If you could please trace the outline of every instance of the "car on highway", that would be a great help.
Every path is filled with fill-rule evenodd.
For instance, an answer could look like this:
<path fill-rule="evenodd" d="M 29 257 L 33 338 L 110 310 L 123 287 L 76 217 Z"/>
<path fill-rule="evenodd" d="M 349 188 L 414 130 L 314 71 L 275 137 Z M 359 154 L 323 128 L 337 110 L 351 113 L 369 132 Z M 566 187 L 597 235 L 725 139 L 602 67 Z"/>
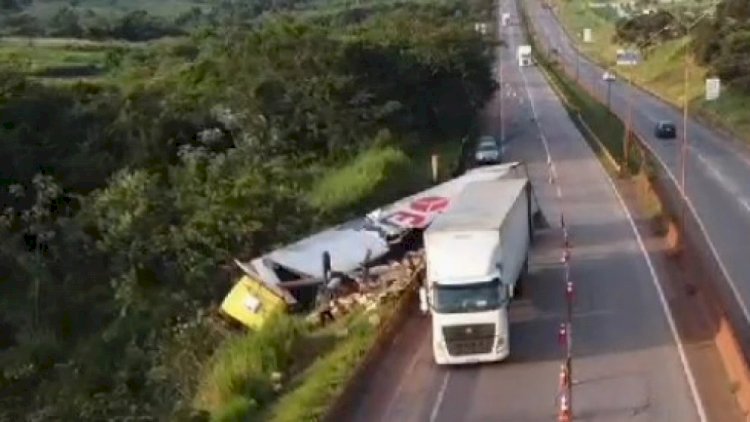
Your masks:
<path fill-rule="evenodd" d="M 474 162 L 479 165 L 494 164 L 500 164 L 502 161 L 502 149 L 495 138 L 492 136 L 487 135 L 479 137 L 476 149 L 474 155 Z"/>
<path fill-rule="evenodd" d="M 654 133 L 657 138 L 667 139 L 671 139 L 676 137 L 676 127 L 674 123 L 670 121 L 663 120 L 658 122 L 657 123 L 654 130 Z"/>

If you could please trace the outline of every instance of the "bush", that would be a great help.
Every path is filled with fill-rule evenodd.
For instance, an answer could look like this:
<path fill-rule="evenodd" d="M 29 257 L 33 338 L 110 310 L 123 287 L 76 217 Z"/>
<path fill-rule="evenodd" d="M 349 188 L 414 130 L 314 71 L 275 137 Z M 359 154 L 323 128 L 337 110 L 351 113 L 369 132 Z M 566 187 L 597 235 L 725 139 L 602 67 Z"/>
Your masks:
<path fill-rule="evenodd" d="M 241 396 L 237 396 L 232 398 L 227 405 L 219 410 L 211 419 L 212 422 L 246 422 L 250 419 L 253 412 L 257 412 L 257 403 L 253 399 Z"/>
<path fill-rule="evenodd" d="M 386 147 L 375 147 L 362 152 L 349 163 L 343 167 L 331 170 L 314 187 L 309 197 L 310 202 L 315 208 L 325 211 L 332 211 L 350 207 L 371 196 L 384 182 L 389 181 L 389 175 L 395 172 L 403 171 L 409 164 L 409 159 L 402 150 L 390 146 Z"/>
<path fill-rule="evenodd" d="M 293 351 L 303 337 L 305 331 L 301 321 L 291 316 L 281 315 L 268 321 L 261 330 L 230 339 L 224 343 L 216 353 L 199 389 L 197 400 L 197 407 L 210 411 L 215 417 L 218 413 L 227 414 L 227 407 L 240 408 L 236 397 L 247 397 L 253 400 L 254 406 L 242 408 L 247 410 L 256 406 L 260 407 L 267 403 L 274 395 L 272 376 L 277 372 L 282 373 L 287 370 L 293 361 Z"/>
<path fill-rule="evenodd" d="M 375 327 L 364 319 L 354 322 L 347 338 L 341 342 L 332 351 L 312 364 L 304 375 L 304 381 L 288 394 L 281 398 L 274 406 L 267 420 L 275 422 L 300 422 L 307 421 L 312 422 L 320 420 L 336 397 L 340 394 L 345 384 L 357 368 L 362 358 L 372 345 L 377 331 Z"/>

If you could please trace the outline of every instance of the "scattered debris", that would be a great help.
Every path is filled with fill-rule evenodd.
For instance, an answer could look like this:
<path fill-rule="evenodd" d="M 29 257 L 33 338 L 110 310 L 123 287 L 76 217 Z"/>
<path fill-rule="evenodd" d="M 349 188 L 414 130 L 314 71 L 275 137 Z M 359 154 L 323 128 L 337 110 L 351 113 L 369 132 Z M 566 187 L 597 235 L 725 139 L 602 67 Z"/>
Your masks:
<path fill-rule="evenodd" d="M 247 262 L 234 261 L 245 274 L 225 298 L 221 308 L 223 312 L 249 328 L 258 329 L 272 312 L 313 309 L 311 319 L 323 324 L 347 314 L 358 306 L 372 313 L 382 303 L 401 293 L 416 278 L 415 274 L 424 269 L 424 261 L 420 252 L 414 253 L 421 243 L 420 232 L 430 224 L 435 217 L 449 207 L 452 199 L 468 184 L 475 181 L 528 176 L 525 167 L 520 161 L 504 164 L 473 169 L 461 176 L 373 211 L 366 216 L 316 234 Z M 539 210 L 535 202 L 533 208 Z"/>

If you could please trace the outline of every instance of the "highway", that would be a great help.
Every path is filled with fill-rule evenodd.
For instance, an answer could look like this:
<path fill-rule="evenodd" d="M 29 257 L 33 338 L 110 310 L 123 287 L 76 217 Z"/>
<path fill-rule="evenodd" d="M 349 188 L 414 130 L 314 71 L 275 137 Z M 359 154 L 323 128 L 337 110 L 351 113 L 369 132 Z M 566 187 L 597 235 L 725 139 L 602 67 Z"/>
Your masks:
<path fill-rule="evenodd" d="M 505 134 L 508 159 L 526 161 L 541 207 L 552 227 L 539 231 L 531 254 L 530 273 L 523 297 L 510 306 L 511 356 L 499 364 L 443 368 L 433 364 L 428 316 L 421 316 L 416 309 L 389 346 L 382 362 L 347 407 L 346 421 L 427 421 L 431 422 L 484 421 L 552 421 L 557 415 L 556 399 L 562 353 L 556 332 L 564 317 L 565 302 L 562 263 L 560 215 L 563 211 L 572 241 L 571 275 L 576 284 L 573 337 L 575 383 L 573 401 L 576 420 L 599 421 L 706 421 L 702 401 L 696 397 L 690 371 L 682 363 L 683 357 L 651 263 L 634 231 L 632 222 L 600 163 L 583 139 L 540 71 L 534 67 L 519 68 L 514 61 L 515 46 L 525 43 L 522 29 L 518 25 L 500 28 L 508 47 L 500 48 L 498 74 L 502 89 L 486 110 L 486 131 L 496 135 Z M 563 200 L 558 202 L 555 186 L 548 183 L 548 153 L 556 167 Z M 503 0 L 502 11 L 511 12 L 513 22 L 518 22 L 517 4 Z"/>
<path fill-rule="evenodd" d="M 691 119 L 688 125 L 688 144 L 685 172 L 685 192 L 693 212 L 697 215 L 701 222 L 703 234 L 709 239 L 712 252 L 719 262 L 724 278 L 729 280 L 728 295 L 736 300 L 736 306 L 741 319 L 750 324 L 750 260 L 745 245 L 750 236 L 750 150 L 739 141 L 731 139 Z M 675 186 L 681 178 L 680 146 L 682 134 L 682 112 L 639 88 L 630 86 L 623 80 L 618 80 L 611 86 L 611 109 L 626 122 L 628 114 L 628 99 L 631 98 L 632 122 L 634 131 L 649 144 L 668 171 Z M 557 49 L 561 58 L 567 65 L 571 75 L 579 74 L 580 83 L 596 93 L 602 101 L 606 102 L 607 85 L 602 79 L 603 69 L 578 54 L 571 41 L 552 11 L 541 7 L 539 0 L 526 1 L 536 33 L 540 34 L 546 49 L 550 46 Z M 677 140 L 656 139 L 653 135 L 655 123 L 660 120 L 670 120 L 676 123 L 678 130 Z M 750 330 L 745 329 L 740 331 L 750 336 Z"/>

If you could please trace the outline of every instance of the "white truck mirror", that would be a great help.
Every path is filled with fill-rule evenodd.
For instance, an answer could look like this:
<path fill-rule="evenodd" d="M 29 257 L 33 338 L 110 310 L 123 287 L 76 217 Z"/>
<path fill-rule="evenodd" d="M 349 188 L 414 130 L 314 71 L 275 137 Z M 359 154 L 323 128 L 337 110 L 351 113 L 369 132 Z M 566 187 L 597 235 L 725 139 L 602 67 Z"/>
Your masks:
<path fill-rule="evenodd" d="M 427 292 L 425 288 L 420 286 L 419 291 L 420 311 L 425 314 L 427 313 L 429 309 L 427 297 Z"/>

